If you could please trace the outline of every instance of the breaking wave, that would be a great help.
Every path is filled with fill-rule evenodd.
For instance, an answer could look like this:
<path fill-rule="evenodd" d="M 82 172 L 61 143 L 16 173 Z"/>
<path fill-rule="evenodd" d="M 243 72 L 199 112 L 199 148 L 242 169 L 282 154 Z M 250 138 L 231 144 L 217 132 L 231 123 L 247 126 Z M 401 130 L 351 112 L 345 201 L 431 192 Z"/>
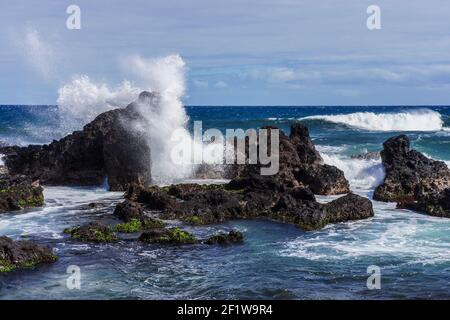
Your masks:
<path fill-rule="evenodd" d="M 349 114 L 327 115 L 317 115 L 300 118 L 299 120 L 321 120 L 329 122 L 342 124 L 359 129 L 373 131 L 433 131 L 448 130 L 448 128 L 443 128 L 443 124 L 444 122 L 440 113 L 429 109 L 419 109 L 421 110 L 404 111 L 393 113 L 358 112 Z"/>
<path fill-rule="evenodd" d="M 382 183 L 385 176 L 385 171 L 380 159 L 372 159 L 368 160 L 364 159 L 355 159 L 339 154 L 341 150 L 335 147 L 323 146 L 315 146 L 320 153 L 325 163 L 331 165 L 335 166 L 343 171 L 345 176 L 349 182 L 352 190 L 361 190 L 368 191 L 372 190 Z"/>

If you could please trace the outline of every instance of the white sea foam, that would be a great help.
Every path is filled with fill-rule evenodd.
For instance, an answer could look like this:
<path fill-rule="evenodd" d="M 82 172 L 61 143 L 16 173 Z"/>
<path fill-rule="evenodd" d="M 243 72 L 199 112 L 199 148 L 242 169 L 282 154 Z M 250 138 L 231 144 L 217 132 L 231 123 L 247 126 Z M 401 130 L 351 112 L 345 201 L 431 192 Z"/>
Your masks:
<path fill-rule="evenodd" d="M 3 160 L 4 154 L 0 154 L 0 166 L 4 166 L 4 161 Z"/>
<path fill-rule="evenodd" d="M 410 264 L 425 264 L 446 263 L 450 258 L 450 247 L 448 242 L 443 241 L 450 229 L 450 223 L 441 219 L 418 214 L 408 210 L 401 210 L 395 209 L 395 204 L 374 202 L 375 217 L 367 220 L 330 225 L 319 231 L 311 232 L 286 243 L 285 248 L 279 255 L 315 260 L 343 260 L 364 257 L 386 257 L 393 255 L 399 258 L 403 258 Z"/>
<path fill-rule="evenodd" d="M 343 171 L 345 176 L 349 181 L 352 189 L 368 191 L 372 190 L 380 184 L 381 184 L 385 176 L 385 171 L 380 159 L 373 159 L 369 160 L 361 159 L 353 159 L 349 157 L 341 155 L 340 153 L 344 147 L 324 146 L 316 146 L 326 164 L 335 166 Z"/>
<path fill-rule="evenodd" d="M 8 214 L 2 215 L 0 221 L 0 234 L 15 237 L 35 235 L 56 239 L 62 238 L 62 233 L 63 229 L 73 225 L 94 218 L 90 215 L 88 210 L 81 209 L 80 206 L 93 202 L 103 202 L 108 205 L 113 205 L 123 198 L 123 193 L 119 192 L 109 192 L 103 188 L 86 188 L 64 187 L 44 187 L 45 206 L 27 210 L 19 214 L 10 215 Z M 98 216 L 98 213 L 92 212 L 91 215 Z"/>
<path fill-rule="evenodd" d="M 443 130 L 443 121 L 440 113 L 429 109 L 421 109 L 419 110 L 405 111 L 394 113 L 359 112 L 348 114 L 326 115 L 320 115 L 310 116 L 299 119 L 300 120 L 322 120 L 330 122 L 344 124 L 358 129 L 374 131 L 438 131 Z"/>

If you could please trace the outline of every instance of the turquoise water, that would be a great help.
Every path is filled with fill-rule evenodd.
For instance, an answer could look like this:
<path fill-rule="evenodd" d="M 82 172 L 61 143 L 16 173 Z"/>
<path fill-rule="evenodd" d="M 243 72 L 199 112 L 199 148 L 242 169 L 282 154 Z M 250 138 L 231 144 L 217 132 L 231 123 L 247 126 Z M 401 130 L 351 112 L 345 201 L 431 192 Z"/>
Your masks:
<path fill-rule="evenodd" d="M 396 210 L 393 204 L 374 202 L 375 217 L 367 220 L 328 226 L 321 231 L 305 232 L 290 225 L 263 220 L 237 221 L 205 227 L 185 227 L 200 237 L 216 231 L 236 228 L 244 232 L 246 240 L 243 245 L 227 247 L 212 247 L 201 245 L 186 247 L 162 247 L 140 244 L 131 238 L 112 245 L 91 245 L 69 241 L 62 233 L 63 228 L 94 219 L 100 219 L 113 223 L 112 212 L 115 204 L 121 200 L 123 194 L 107 192 L 102 188 L 45 187 L 46 207 L 20 213 L 0 215 L 0 233 L 17 239 L 25 238 L 49 245 L 55 249 L 60 258 L 57 263 L 0 276 L 0 298 L 5 299 L 106 299 L 110 298 L 167 299 L 187 298 L 282 299 L 333 299 L 450 298 L 450 219 L 434 218 L 406 210 Z M 405 133 L 411 138 L 414 147 L 431 157 L 450 162 L 450 107 L 186 107 L 191 121 L 202 120 L 204 128 L 254 128 L 266 125 L 275 125 L 287 130 L 292 122 L 301 119 L 310 127 L 312 137 L 325 161 L 343 169 L 355 192 L 370 198 L 373 190 L 383 178 L 383 168 L 378 160 L 367 161 L 351 159 L 350 155 L 363 152 L 380 150 L 383 141 L 396 134 Z M 60 137 L 76 128 L 78 124 L 64 122 L 56 107 L 43 106 L 27 107 L 0 106 L 0 140 L 9 143 L 44 143 Z M 66 285 L 66 270 L 71 264 L 81 267 L 81 290 L 69 290 Z M 381 290 L 367 290 L 367 269 L 371 264 L 381 268 Z M 85 210 L 82 206 L 93 201 L 105 203 L 105 207 L 98 210 Z M 319 197 L 321 201 L 328 201 L 335 197 Z"/>

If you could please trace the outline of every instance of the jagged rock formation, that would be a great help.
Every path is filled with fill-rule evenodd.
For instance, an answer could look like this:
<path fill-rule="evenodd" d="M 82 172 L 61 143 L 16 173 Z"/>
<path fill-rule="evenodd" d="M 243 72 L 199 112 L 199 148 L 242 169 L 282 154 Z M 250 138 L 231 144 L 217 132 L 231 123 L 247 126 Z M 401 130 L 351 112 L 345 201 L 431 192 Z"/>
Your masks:
<path fill-rule="evenodd" d="M 280 180 L 284 185 L 292 187 L 307 187 L 312 190 L 314 194 L 329 195 L 344 194 L 350 192 L 349 184 L 344 175 L 343 171 L 333 166 L 324 164 L 323 160 L 319 153 L 315 148 L 313 143 L 310 137 L 308 128 L 301 123 L 297 122 L 291 126 L 289 137 L 281 130 L 279 132 L 279 172 L 274 176 L 276 180 Z M 260 173 L 261 164 L 256 165 L 241 165 L 227 171 L 232 178 L 243 178 Z M 264 127 L 270 132 L 276 127 Z M 271 141 L 269 132 L 269 145 Z"/>
<path fill-rule="evenodd" d="M 48 145 L 31 145 L 27 147 L 3 147 L 0 152 L 6 154 L 4 161 L 11 174 L 21 174 L 29 176 L 33 180 L 39 179 L 42 184 L 57 185 L 98 185 L 103 183 L 106 177 L 111 190 L 124 192 L 131 183 L 149 184 L 151 179 L 151 172 L 150 147 L 143 133 L 133 129 L 133 124 L 143 120 L 138 111 L 138 104 L 151 108 L 154 102 L 155 94 L 144 92 L 139 95 L 138 101 L 132 103 L 125 108 L 108 111 L 97 116 L 95 120 L 85 126 L 82 131 L 76 131 L 58 141 L 54 141 Z"/>
<path fill-rule="evenodd" d="M 414 209 L 432 215 L 450 217 L 449 195 L 450 181 L 450 170 L 444 162 L 432 160 L 415 150 L 411 150 L 409 138 L 405 135 L 402 135 L 388 139 L 383 145 L 384 148 L 381 153 L 382 161 L 386 171 L 386 176 L 384 182 L 375 189 L 374 196 L 375 200 L 384 201 L 399 202 L 399 207 Z"/>

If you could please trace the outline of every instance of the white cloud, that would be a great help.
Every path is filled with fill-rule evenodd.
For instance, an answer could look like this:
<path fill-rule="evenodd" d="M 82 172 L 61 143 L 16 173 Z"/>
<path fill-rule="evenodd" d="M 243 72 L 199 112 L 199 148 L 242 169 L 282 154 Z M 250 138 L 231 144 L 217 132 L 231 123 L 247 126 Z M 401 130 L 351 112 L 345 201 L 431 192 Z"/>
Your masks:
<path fill-rule="evenodd" d="M 215 83 L 215 87 L 218 88 L 224 88 L 228 87 L 228 84 L 224 81 L 219 81 Z"/>
<path fill-rule="evenodd" d="M 276 68 L 270 71 L 270 80 L 274 82 L 288 82 L 296 79 L 297 78 L 297 74 L 296 73 L 293 69 L 287 68 Z"/>

